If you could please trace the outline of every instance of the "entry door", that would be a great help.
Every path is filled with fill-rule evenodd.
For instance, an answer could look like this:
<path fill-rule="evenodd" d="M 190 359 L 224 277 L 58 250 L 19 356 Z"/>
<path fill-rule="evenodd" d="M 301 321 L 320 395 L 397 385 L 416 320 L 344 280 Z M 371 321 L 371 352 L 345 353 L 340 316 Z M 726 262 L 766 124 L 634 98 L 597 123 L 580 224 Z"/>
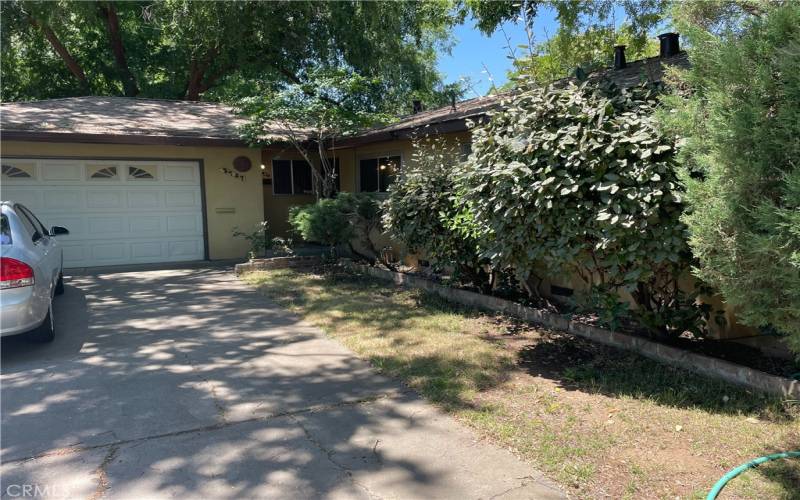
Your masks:
<path fill-rule="evenodd" d="M 198 162 L 174 161 L 83 159 L 40 159 L 16 157 L 2 159 L 2 180 L 0 195 L 4 201 L 16 201 L 26 206 L 47 226 L 62 225 L 70 231 L 70 235 L 57 237 L 64 249 L 64 267 L 76 267 L 203 260 L 204 256 L 204 241 L 200 168 Z"/>

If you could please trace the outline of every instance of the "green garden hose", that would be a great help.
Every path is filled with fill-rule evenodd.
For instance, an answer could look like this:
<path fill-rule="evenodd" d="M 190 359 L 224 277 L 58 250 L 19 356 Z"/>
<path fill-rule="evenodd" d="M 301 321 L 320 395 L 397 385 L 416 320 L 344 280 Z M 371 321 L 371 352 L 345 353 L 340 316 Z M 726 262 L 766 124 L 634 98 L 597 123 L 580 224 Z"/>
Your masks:
<path fill-rule="evenodd" d="M 792 458 L 800 458 L 800 450 L 797 451 L 783 452 L 760 457 L 739 466 L 725 474 L 713 487 L 706 498 L 706 500 L 715 500 L 728 481 L 750 468 L 756 467 L 765 462 L 777 459 Z"/>

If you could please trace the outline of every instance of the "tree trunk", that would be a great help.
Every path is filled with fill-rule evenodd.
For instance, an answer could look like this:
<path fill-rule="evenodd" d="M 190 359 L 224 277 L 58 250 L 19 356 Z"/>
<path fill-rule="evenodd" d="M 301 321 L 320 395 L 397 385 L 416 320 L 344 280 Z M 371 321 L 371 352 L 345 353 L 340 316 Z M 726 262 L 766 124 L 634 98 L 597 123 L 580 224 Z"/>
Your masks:
<path fill-rule="evenodd" d="M 119 22 L 116 10 L 112 2 L 108 2 L 106 5 L 100 4 L 98 6 L 102 17 L 104 18 L 111 48 L 121 79 L 125 96 L 133 97 L 139 94 L 139 90 L 134 77 L 128 65 L 120 31 Z"/>
<path fill-rule="evenodd" d="M 29 22 L 35 27 L 39 28 L 58 55 L 62 58 L 69 70 L 79 82 L 82 92 L 86 95 L 91 95 L 91 89 L 87 77 L 79 64 L 66 48 L 52 29 L 47 25 L 39 22 L 30 15 L 27 15 Z"/>
<path fill-rule="evenodd" d="M 218 48 L 209 49 L 202 61 L 198 61 L 196 57 L 191 60 L 187 89 L 184 98 L 191 101 L 199 101 L 201 93 L 209 88 L 203 84 L 204 78 L 209 67 L 215 58 L 220 53 Z"/>

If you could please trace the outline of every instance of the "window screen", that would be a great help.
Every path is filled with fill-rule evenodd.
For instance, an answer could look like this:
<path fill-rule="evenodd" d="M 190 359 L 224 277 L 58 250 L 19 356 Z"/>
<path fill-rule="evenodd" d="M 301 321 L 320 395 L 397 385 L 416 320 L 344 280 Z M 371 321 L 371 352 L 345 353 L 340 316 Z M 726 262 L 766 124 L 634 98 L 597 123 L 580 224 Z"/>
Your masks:
<path fill-rule="evenodd" d="M 274 194 L 292 194 L 292 183 L 291 160 L 273 160 L 273 190 Z"/>
<path fill-rule="evenodd" d="M 295 160 L 292 162 L 293 166 L 293 180 L 294 194 L 313 193 L 312 177 L 311 168 L 308 162 L 301 160 Z"/>

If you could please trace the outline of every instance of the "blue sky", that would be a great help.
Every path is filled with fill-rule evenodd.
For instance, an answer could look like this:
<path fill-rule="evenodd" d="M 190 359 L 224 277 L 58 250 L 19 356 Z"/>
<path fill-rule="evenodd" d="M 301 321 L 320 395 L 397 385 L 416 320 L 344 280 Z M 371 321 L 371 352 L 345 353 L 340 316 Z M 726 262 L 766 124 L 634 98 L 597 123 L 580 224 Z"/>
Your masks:
<path fill-rule="evenodd" d="M 489 77 L 493 77 L 495 85 L 499 86 L 507 81 L 506 74 L 512 67 L 506 36 L 510 39 L 512 48 L 518 53 L 522 50 L 516 46 L 528 43 L 524 28 L 520 25 L 508 22 L 490 36 L 483 35 L 474 25 L 474 20 L 468 18 L 464 23 L 456 28 L 454 32 L 455 43 L 450 54 L 439 52 L 438 69 L 444 76 L 445 84 L 457 81 L 462 77 L 469 77 L 474 87 L 465 94 L 465 98 L 476 97 L 476 93 L 485 96 L 493 83 Z M 550 7 L 545 6 L 538 9 L 534 22 L 534 44 L 542 43 L 555 34 L 558 28 L 555 11 Z M 617 27 L 625 22 L 626 16 L 624 9 L 618 4 L 613 11 Z"/>
<path fill-rule="evenodd" d="M 450 54 L 439 52 L 438 69 L 444 76 L 445 83 L 457 81 L 462 77 L 469 77 L 474 85 L 474 91 L 469 89 L 464 98 L 476 97 L 476 92 L 484 96 L 491 86 L 490 75 L 494 78 L 495 85 L 499 86 L 506 82 L 506 73 L 512 66 L 507 46 L 506 35 L 511 41 L 511 47 L 519 53 L 518 45 L 527 43 L 527 37 L 522 26 L 514 23 L 505 23 L 502 30 L 498 30 L 490 36 L 485 36 L 475 27 L 473 19 L 467 19 L 464 24 L 457 27 L 454 32 L 455 43 Z M 548 8 L 539 9 L 535 21 L 534 35 L 536 43 L 541 43 L 554 34 L 558 27 L 553 10 Z"/>

